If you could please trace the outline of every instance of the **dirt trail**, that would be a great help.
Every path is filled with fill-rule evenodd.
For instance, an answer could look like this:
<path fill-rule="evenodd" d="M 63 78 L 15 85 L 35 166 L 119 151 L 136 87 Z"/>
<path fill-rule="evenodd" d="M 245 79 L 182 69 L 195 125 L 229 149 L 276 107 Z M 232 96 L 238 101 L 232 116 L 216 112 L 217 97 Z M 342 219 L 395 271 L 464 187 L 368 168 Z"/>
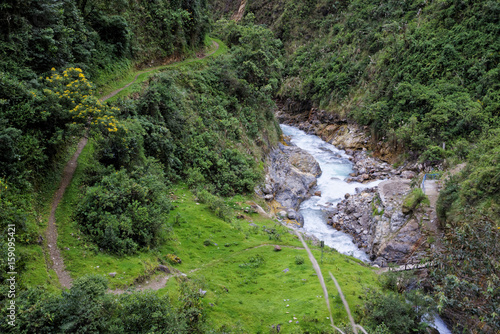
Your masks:
<path fill-rule="evenodd" d="M 46 234 L 50 257 L 53 263 L 53 267 L 59 279 L 60 285 L 66 288 L 71 288 L 72 279 L 69 274 L 65 269 L 63 259 L 57 246 L 57 238 L 58 234 L 55 219 L 55 213 L 58 205 L 62 198 L 67 187 L 70 183 L 77 166 L 77 160 L 87 142 L 87 138 L 85 137 L 80 140 L 76 151 L 73 156 L 64 168 L 61 184 L 55 194 L 52 202 L 47 231 Z"/>
<path fill-rule="evenodd" d="M 149 73 L 150 72 L 158 69 L 160 67 L 156 67 L 140 72 L 139 72 L 134 78 L 131 82 L 120 88 L 103 97 L 99 100 L 104 101 L 108 99 L 113 97 L 136 82 L 139 76 L 145 73 Z M 215 45 L 215 49 L 211 52 L 210 53 L 205 55 L 206 54 L 197 55 L 197 59 L 193 59 L 184 61 L 185 63 L 189 63 L 198 59 L 201 59 L 209 56 L 213 54 L 218 50 L 219 46 L 218 42 L 213 41 L 213 45 Z"/>
<path fill-rule="evenodd" d="M 77 160 L 87 143 L 88 139 L 86 136 L 81 139 L 73 156 L 68 162 L 64 169 L 60 185 L 54 196 L 51 207 L 46 234 L 46 237 L 49 250 L 49 255 L 52 262 L 52 269 L 54 269 L 58 277 L 61 286 L 70 289 L 72 284 L 72 279 L 68 272 L 65 269 L 63 258 L 57 245 L 57 239 L 58 235 L 55 217 L 55 213 L 68 185 L 69 185 L 71 181 L 77 166 Z M 145 73 L 158 69 L 159 68 L 153 68 L 146 71 L 141 72 L 136 75 L 133 81 L 121 88 L 114 91 L 108 95 L 99 100 L 104 101 L 114 96 L 126 88 L 135 83 L 139 75 Z M 213 41 L 215 48 L 213 51 L 208 54 L 204 54 L 198 55 L 198 59 L 207 57 L 213 54 L 219 49 L 219 45 L 217 42 Z M 195 59 L 185 61 L 183 62 L 187 63 L 197 60 Z"/>

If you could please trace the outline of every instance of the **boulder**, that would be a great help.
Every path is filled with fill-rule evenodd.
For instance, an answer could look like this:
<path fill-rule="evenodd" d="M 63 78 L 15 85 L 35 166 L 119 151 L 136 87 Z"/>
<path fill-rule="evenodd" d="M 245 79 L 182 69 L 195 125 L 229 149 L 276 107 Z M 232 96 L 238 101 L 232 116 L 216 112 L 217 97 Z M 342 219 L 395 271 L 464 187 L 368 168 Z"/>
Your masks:
<path fill-rule="evenodd" d="M 267 163 L 268 169 L 266 177 L 266 183 L 274 192 L 274 198 L 283 208 L 290 209 L 294 211 L 298 210 L 301 202 L 312 196 L 312 189 L 316 184 L 316 179 L 321 173 L 320 166 L 313 156 L 300 148 L 295 146 L 287 146 L 280 144 L 278 147 L 270 152 Z M 264 198 L 270 201 L 272 195 L 268 194 Z"/>
<path fill-rule="evenodd" d="M 114 278 L 115 277 L 117 273 L 116 272 L 112 272 L 108 274 L 110 275 L 109 276 Z"/>

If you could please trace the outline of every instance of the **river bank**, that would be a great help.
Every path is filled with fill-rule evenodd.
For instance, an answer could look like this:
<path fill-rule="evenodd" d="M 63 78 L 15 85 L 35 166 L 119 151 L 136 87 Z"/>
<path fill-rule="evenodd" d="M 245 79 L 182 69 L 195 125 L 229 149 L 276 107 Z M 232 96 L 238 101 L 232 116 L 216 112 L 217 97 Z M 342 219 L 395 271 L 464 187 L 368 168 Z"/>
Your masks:
<path fill-rule="evenodd" d="M 340 252 L 374 264 L 383 267 L 393 264 L 398 265 L 418 262 L 427 257 L 435 250 L 430 237 L 436 238 L 435 220 L 431 220 L 432 209 L 424 206 L 403 212 L 403 202 L 412 190 L 411 183 L 418 173 L 402 168 L 394 168 L 389 164 L 366 154 L 367 150 L 341 150 L 313 134 L 309 134 L 294 127 L 282 124 L 281 126 L 284 136 L 283 143 L 271 153 L 266 181 L 261 193 L 278 216 Z"/>

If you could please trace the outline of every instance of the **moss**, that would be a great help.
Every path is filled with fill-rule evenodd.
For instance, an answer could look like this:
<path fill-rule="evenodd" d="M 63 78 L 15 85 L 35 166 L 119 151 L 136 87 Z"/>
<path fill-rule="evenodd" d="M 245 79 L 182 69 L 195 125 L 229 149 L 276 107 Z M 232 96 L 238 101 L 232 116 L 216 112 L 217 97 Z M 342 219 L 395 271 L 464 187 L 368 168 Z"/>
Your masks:
<path fill-rule="evenodd" d="M 427 197 L 420 188 L 414 188 L 405 198 L 403 202 L 402 209 L 403 214 L 408 214 L 414 211 L 418 208 L 420 204 L 426 201 L 428 202 L 429 201 Z"/>

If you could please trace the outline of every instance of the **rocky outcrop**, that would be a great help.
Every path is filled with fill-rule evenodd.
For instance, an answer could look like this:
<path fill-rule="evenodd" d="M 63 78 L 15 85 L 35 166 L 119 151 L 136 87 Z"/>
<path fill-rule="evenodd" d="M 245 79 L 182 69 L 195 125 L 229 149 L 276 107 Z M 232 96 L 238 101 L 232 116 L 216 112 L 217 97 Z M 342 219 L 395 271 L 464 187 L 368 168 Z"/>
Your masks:
<path fill-rule="evenodd" d="M 354 151 L 349 149 L 345 152 L 352 157 L 349 158 L 353 163 L 353 171 L 350 176 L 346 181 L 349 182 L 366 182 L 381 179 L 386 179 L 396 175 L 401 175 L 402 171 L 401 169 L 395 169 L 389 164 L 372 157 L 368 155 L 366 150 L 358 151 Z"/>
<path fill-rule="evenodd" d="M 301 227 L 303 224 L 303 219 L 298 211 L 301 202 L 312 196 L 312 189 L 316 184 L 316 178 L 322 173 L 319 165 L 312 155 L 297 146 L 288 146 L 280 143 L 276 149 L 272 150 L 268 157 L 268 169 L 265 182 L 261 188 L 256 190 L 268 201 L 271 202 L 274 211 L 284 218 L 297 222 Z"/>
<path fill-rule="evenodd" d="M 353 236 L 353 240 L 360 248 L 364 248 L 374 263 L 384 267 L 389 263 L 403 264 L 409 262 L 415 262 L 428 254 L 429 248 L 427 237 L 429 233 L 423 226 L 422 221 L 426 219 L 424 211 L 420 211 L 406 216 L 401 210 L 404 197 L 410 192 L 410 181 L 406 179 L 395 179 L 382 182 L 377 187 L 364 190 L 354 195 L 346 196 L 329 215 L 328 224 Z"/>

